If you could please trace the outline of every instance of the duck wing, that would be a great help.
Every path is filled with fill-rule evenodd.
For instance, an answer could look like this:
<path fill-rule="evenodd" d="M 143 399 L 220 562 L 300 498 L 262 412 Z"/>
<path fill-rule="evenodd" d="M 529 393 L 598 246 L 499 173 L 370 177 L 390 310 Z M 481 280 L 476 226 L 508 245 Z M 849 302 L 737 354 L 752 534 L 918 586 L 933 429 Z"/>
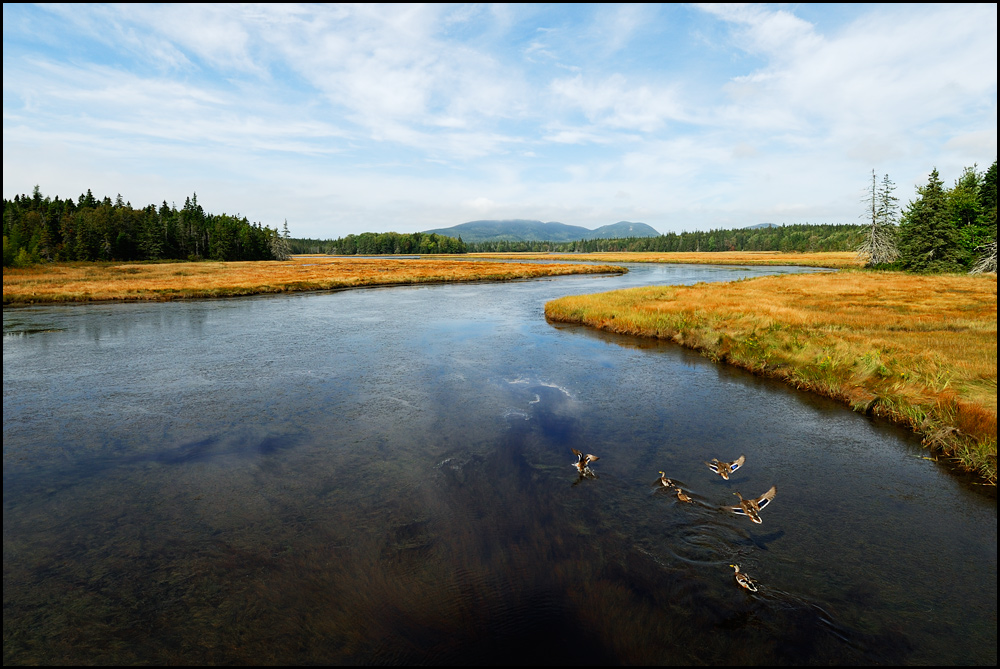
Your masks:
<path fill-rule="evenodd" d="M 758 508 L 763 509 L 772 501 L 776 494 L 776 487 L 774 484 L 769 490 L 759 497 L 756 501 Z"/>

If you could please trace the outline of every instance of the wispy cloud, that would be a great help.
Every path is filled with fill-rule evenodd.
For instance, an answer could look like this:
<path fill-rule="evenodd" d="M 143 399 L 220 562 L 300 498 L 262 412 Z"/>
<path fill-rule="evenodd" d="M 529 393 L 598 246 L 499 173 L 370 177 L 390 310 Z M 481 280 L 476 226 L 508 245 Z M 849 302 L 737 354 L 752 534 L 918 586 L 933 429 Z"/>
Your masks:
<path fill-rule="evenodd" d="M 855 221 L 858 186 L 872 169 L 890 174 L 904 189 L 936 166 L 945 178 L 976 162 L 983 167 L 996 157 L 996 5 L 838 5 L 835 17 L 822 7 L 749 5 L 106 5 L 40 6 L 4 4 L 4 197 L 29 191 L 37 183 L 48 195 L 72 196 L 90 188 L 142 203 L 181 199 L 195 190 L 206 207 L 243 214 L 272 225 L 287 218 L 294 235 L 328 237 L 366 230 L 421 230 L 486 217 L 538 218 L 594 227 L 623 219 L 642 220 L 663 231 L 774 222 Z"/>

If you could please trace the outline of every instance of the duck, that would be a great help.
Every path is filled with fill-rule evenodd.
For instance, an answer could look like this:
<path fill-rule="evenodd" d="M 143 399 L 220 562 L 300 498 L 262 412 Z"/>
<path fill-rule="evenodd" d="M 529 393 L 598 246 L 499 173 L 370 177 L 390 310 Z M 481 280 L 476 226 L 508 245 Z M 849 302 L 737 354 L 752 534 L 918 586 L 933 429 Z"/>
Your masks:
<path fill-rule="evenodd" d="M 664 487 L 668 488 L 675 485 L 674 481 L 666 477 L 665 472 L 659 470 L 660 477 L 657 481 L 657 483 Z"/>
<path fill-rule="evenodd" d="M 735 513 L 749 517 L 752 522 L 759 524 L 763 523 L 758 513 L 769 504 L 776 494 L 776 486 L 772 485 L 770 489 L 756 499 L 744 499 L 739 492 L 734 492 L 740 501 L 738 506 L 727 507 Z"/>
<path fill-rule="evenodd" d="M 574 448 L 572 451 L 577 457 L 577 461 L 573 464 L 581 474 L 589 472 L 589 465 L 593 462 L 599 459 L 599 457 L 591 454 L 584 455 L 582 452 Z"/>
<path fill-rule="evenodd" d="M 752 592 L 757 592 L 758 588 L 754 580 L 750 576 L 745 573 L 740 571 L 740 567 L 734 563 L 729 566 L 735 569 L 735 580 L 738 585 Z"/>
<path fill-rule="evenodd" d="M 710 461 L 705 463 L 710 469 L 721 476 L 724 480 L 728 480 L 731 473 L 733 473 L 743 465 L 745 461 L 745 456 L 741 455 L 739 458 L 731 462 L 722 462 L 715 458 Z"/>
<path fill-rule="evenodd" d="M 691 497 L 684 493 L 682 489 L 678 487 L 676 490 L 678 500 L 682 502 L 691 503 L 694 501 Z"/>

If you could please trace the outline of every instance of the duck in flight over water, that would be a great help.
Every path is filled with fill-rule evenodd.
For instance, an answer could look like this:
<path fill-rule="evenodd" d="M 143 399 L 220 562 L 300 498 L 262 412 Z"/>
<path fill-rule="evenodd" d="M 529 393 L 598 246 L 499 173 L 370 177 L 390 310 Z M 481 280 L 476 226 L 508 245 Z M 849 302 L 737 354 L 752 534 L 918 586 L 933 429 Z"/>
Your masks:
<path fill-rule="evenodd" d="M 745 461 L 745 456 L 741 455 L 737 460 L 730 462 L 721 462 L 717 459 L 713 457 L 712 461 L 705 463 L 712 471 L 720 475 L 724 480 L 728 480 L 731 473 L 733 473 L 743 465 Z"/>
<path fill-rule="evenodd" d="M 577 461 L 573 464 L 577 469 L 581 475 L 591 473 L 589 465 L 593 462 L 599 459 L 599 457 L 591 454 L 584 455 L 582 452 L 574 448 L 572 451 L 577 457 Z"/>
<path fill-rule="evenodd" d="M 752 522 L 759 524 L 763 523 L 758 513 L 769 504 L 776 494 L 776 486 L 772 486 L 769 490 L 759 497 L 755 499 L 744 499 L 739 492 L 733 492 L 739 498 L 740 502 L 738 506 L 727 507 L 735 513 L 749 517 Z"/>

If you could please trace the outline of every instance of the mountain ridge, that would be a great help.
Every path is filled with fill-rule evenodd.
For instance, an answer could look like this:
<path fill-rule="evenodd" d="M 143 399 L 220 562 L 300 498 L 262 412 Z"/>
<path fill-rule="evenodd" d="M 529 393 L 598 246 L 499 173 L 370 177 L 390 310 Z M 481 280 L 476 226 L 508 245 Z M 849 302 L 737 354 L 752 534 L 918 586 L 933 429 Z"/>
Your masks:
<path fill-rule="evenodd" d="M 547 222 L 525 219 L 491 219 L 472 221 L 447 228 L 441 228 L 423 231 L 426 235 L 431 233 L 453 237 L 461 237 L 464 242 L 473 243 L 500 241 L 537 241 L 564 242 L 584 240 L 660 236 L 660 233 L 647 224 L 637 222 L 621 221 L 592 230 L 587 228 L 556 222 Z"/>

